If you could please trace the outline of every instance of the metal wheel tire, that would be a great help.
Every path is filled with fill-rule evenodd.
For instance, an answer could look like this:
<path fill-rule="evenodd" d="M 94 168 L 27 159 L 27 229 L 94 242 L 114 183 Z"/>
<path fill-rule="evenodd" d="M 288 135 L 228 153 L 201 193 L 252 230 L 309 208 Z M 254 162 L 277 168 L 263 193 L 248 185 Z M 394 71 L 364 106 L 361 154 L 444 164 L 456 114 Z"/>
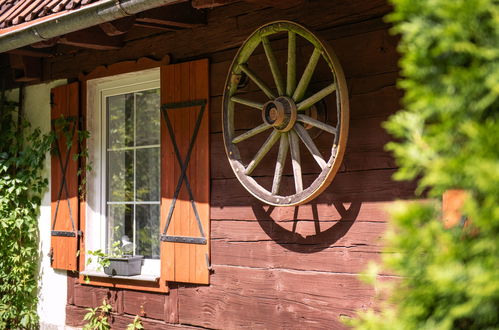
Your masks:
<path fill-rule="evenodd" d="M 289 206 L 303 204 L 318 196 L 331 182 L 338 171 L 342 160 L 347 140 L 349 121 L 349 107 L 347 86 L 342 68 L 332 49 L 312 32 L 301 25 L 288 21 L 276 21 L 264 25 L 251 34 L 238 51 L 229 70 L 224 90 L 222 118 L 225 149 L 232 169 L 240 183 L 254 196 L 265 203 L 276 206 Z M 272 189 L 268 190 L 258 183 L 252 175 L 254 170 L 277 141 L 279 148 L 275 165 Z M 306 115 L 306 110 L 336 92 L 336 127 Z M 262 124 L 243 133 L 235 132 L 235 114 L 240 104 L 262 112 Z M 247 62 L 261 43 L 274 81 L 274 88 L 268 85 L 250 67 Z M 320 172 L 308 187 L 303 187 L 302 170 L 300 160 L 300 145 L 304 145 L 304 151 L 310 153 L 320 168 Z M 248 165 L 243 163 L 238 144 L 270 130 L 270 134 Z M 331 79 L 327 86 L 312 94 L 308 89 L 318 62 L 322 58 L 326 62 L 331 74 Z M 287 33 L 287 42 L 286 77 L 281 74 L 278 61 L 272 49 L 271 40 L 273 35 Z M 244 74 L 266 95 L 267 101 L 263 103 L 245 98 L 238 94 L 239 84 Z M 331 153 L 329 159 L 324 159 L 305 127 L 312 126 L 331 136 L 330 143 Z M 301 77 L 297 79 L 297 36 L 313 47 L 313 51 L 309 59 Z M 288 150 L 290 154 L 294 184 L 294 193 L 280 196 L 279 192 Z"/>

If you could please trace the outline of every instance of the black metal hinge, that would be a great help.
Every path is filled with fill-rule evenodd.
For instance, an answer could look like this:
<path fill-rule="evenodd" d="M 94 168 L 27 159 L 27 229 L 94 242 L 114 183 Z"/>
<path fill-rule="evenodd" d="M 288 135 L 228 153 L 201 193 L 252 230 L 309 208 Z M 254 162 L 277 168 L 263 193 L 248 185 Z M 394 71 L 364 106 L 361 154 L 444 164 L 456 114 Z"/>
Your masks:
<path fill-rule="evenodd" d="M 82 231 L 76 231 L 78 232 L 72 231 L 60 231 L 52 230 L 51 232 L 51 236 L 64 237 L 74 237 L 78 236 L 82 237 L 83 235 Z"/>
<path fill-rule="evenodd" d="M 204 245 L 208 244 L 206 238 L 202 237 L 200 237 L 178 236 L 163 235 L 162 234 L 160 238 L 162 242 L 172 242 L 181 243 L 198 244 Z"/>

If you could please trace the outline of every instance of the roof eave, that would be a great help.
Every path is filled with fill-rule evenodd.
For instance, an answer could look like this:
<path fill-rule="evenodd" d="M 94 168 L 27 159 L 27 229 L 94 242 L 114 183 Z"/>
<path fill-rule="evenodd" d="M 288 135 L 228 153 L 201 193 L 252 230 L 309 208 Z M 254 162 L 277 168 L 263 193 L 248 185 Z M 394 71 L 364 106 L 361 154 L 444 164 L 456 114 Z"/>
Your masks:
<path fill-rule="evenodd" d="M 133 15 L 146 10 L 179 2 L 179 0 L 104 0 L 89 5 L 63 14 L 52 15 L 44 19 L 38 20 L 29 24 L 24 24 L 18 27 L 0 35 L 0 54 L 5 52 L 59 36 L 124 17 Z"/>

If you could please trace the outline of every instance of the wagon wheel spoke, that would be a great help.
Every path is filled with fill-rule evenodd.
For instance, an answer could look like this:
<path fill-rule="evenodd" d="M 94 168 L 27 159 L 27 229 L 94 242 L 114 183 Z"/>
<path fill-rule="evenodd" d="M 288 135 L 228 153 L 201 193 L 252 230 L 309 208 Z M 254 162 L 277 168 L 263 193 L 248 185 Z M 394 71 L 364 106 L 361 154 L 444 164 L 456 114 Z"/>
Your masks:
<path fill-rule="evenodd" d="M 289 30 L 288 35 L 288 46 L 287 69 L 286 95 L 290 97 L 292 96 L 296 88 L 296 33 Z"/>
<path fill-rule="evenodd" d="M 271 47 L 270 42 L 268 38 L 264 36 L 263 38 L 262 36 L 262 42 L 267 59 L 278 91 L 279 96 L 284 94 L 284 85 L 280 70 L 279 69 L 275 56 Z"/>
<path fill-rule="evenodd" d="M 263 132 L 271 127 L 271 126 L 265 123 L 262 124 L 236 137 L 231 142 L 236 144 L 243 141 L 260 133 Z"/>
<path fill-rule="evenodd" d="M 297 117 L 297 121 L 313 126 L 332 134 L 336 135 L 337 133 L 337 128 L 334 127 L 323 122 L 310 117 L 302 114 L 298 114 Z"/>
<path fill-rule="evenodd" d="M 312 155 L 314 159 L 321 168 L 323 170 L 327 165 L 326 161 L 323 158 L 320 152 L 316 146 L 312 139 L 304 127 L 300 124 L 296 124 L 294 128 L 294 130 L 300 138 Z"/>
<path fill-rule="evenodd" d="M 332 83 L 318 92 L 314 94 L 306 99 L 302 101 L 297 104 L 297 109 L 298 111 L 305 110 L 309 108 L 324 98 L 332 93 L 336 90 L 336 84 Z"/>
<path fill-rule="evenodd" d="M 231 99 L 231 101 L 244 105 L 260 110 L 262 110 L 263 104 L 258 102 L 245 99 L 241 98 L 237 96 L 232 96 Z"/>
<path fill-rule="evenodd" d="M 250 175 L 263 158 L 270 150 L 279 138 L 280 134 L 278 131 L 275 130 L 274 129 L 265 142 L 262 146 L 258 151 L 250 163 L 247 167 L 245 171 L 245 175 Z"/>
<path fill-rule="evenodd" d="M 279 151 L 278 154 L 275 169 L 272 188 L 272 194 L 277 195 L 279 191 L 281 181 L 287 155 L 289 146 L 288 133 L 282 133 L 280 139 Z"/>
<path fill-rule="evenodd" d="M 276 97 L 275 95 L 265 82 L 255 74 L 252 70 L 248 68 L 246 64 L 241 64 L 240 67 L 243 72 L 264 92 L 269 99 L 275 99 Z"/>
<path fill-rule="evenodd" d="M 288 133 L 290 149 L 293 172 L 296 193 L 301 193 L 303 190 L 302 173 L 301 169 L 300 152 L 299 143 L 299 139 L 296 133 L 292 130 Z"/>
<path fill-rule="evenodd" d="M 320 58 L 322 52 L 319 48 L 315 48 L 311 56 L 302 76 L 293 94 L 293 101 L 297 102 L 301 101 L 304 96 L 309 84 L 316 67 Z"/>

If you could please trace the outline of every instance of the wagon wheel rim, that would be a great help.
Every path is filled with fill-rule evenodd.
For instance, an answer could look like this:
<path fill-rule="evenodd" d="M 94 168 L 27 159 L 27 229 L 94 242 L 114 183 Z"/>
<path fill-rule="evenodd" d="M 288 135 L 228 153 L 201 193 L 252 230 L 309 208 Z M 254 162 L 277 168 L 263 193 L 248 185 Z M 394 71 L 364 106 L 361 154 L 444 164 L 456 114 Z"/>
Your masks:
<path fill-rule="evenodd" d="M 341 65 L 333 51 L 327 44 L 305 27 L 290 21 L 276 21 L 264 25 L 251 34 L 238 51 L 229 70 L 224 90 L 222 118 L 225 149 L 233 172 L 242 185 L 256 198 L 268 204 L 276 206 L 289 206 L 303 204 L 315 198 L 329 186 L 339 169 L 343 158 L 348 132 L 349 109 L 347 85 Z M 261 161 L 275 144 L 279 145 L 271 190 L 267 190 L 256 181 L 251 175 Z M 306 115 L 305 111 L 333 93 L 336 93 L 336 107 L 337 121 L 335 127 Z M 242 134 L 236 133 L 234 123 L 235 108 L 239 103 L 262 112 L 262 123 Z M 247 62 L 255 50 L 262 43 L 274 83 L 274 90 L 270 87 L 248 66 Z M 332 82 L 317 92 L 307 96 L 307 90 L 320 57 L 325 60 L 332 75 Z M 322 170 L 308 187 L 303 187 L 303 183 L 300 160 L 300 144 L 304 148 L 303 152 L 309 152 Z M 281 73 L 269 39 L 273 34 L 287 32 L 287 59 L 285 79 Z M 268 131 L 272 132 L 247 165 L 241 160 L 238 143 Z M 305 125 L 315 127 L 332 135 L 331 152 L 330 158 L 325 160 L 305 128 Z M 239 80 L 244 73 L 267 97 L 267 102 L 261 103 L 237 95 Z M 313 45 L 313 51 L 301 77 L 297 77 L 296 66 L 297 60 L 296 41 L 298 35 Z M 291 160 L 295 193 L 287 195 L 280 195 L 279 190 L 287 157 Z"/>

